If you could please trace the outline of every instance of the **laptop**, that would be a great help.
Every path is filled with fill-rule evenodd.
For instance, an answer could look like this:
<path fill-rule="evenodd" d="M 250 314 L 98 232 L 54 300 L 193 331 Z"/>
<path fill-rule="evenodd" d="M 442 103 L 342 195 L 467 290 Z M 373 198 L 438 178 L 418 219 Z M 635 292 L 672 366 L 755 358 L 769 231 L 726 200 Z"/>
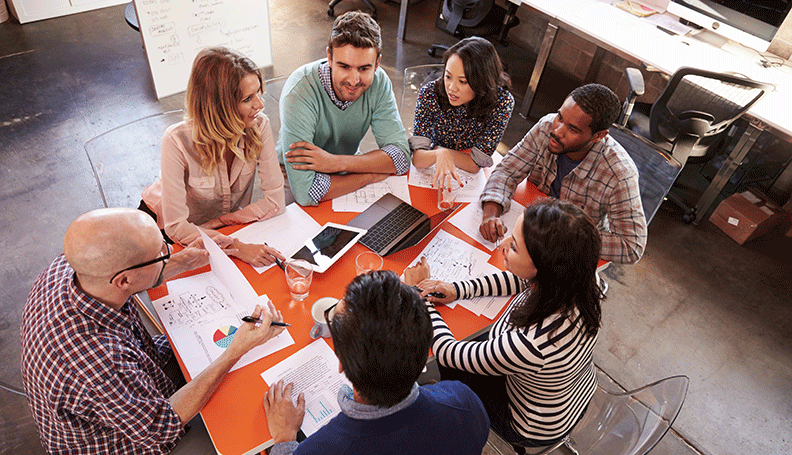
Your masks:
<path fill-rule="evenodd" d="M 384 257 L 415 245 L 440 226 L 442 222 L 456 211 L 462 205 L 460 204 L 434 215 L 430 218 L 424 213 L 390 193 L 387 193 L 363 212 L 351 220 L 347 225 L 369 231 L 358 242 Z"/>

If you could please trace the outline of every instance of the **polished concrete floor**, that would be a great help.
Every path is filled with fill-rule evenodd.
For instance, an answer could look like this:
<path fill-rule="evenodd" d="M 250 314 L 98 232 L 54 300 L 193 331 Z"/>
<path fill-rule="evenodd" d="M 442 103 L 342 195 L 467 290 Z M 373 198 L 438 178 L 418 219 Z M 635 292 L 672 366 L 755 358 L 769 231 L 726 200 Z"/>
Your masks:
<path fill-rule="evenodd" d="M 611 286 L 604 307 L 604 322 L 595 356 L 596 363 L 621 386 L 629 390 L 668 376 L 685 373 L 691 380 L 687 400 L 671 432 L 652 453 L 657 454 L 792 454 L 792 262 L 788 240 L 770 239 L 739 246 L 707 221 L 698 226 L 683 225 L 674 209 L 663 207 L 650 227 L 646 256 L 635 266 L 612 266 L 606 273 Z M 0 202 L 4 221 L 0 240 L 0 381 L 20 387 L 18 329 L 24 301 L 34 279 L 61 250 L 62 235 L 72 219 L 82 212 L 103 206 L 84 148 L 85 142 L 108 129 L 148 115 L 183 106 L 183 94 L 156 101 L 140 36 L 124 23 L 122 6 L 19 26 L 11 21 L 0 25 Z M 267 77 L 285 76 L 301 64 L 323 56 L 331 21 L 322 0 L 270 0 L 274 68 L 267 70 Z M 453 43 L 454 39 L 434 28 L 437 0 L 426 0 L 410 7 L 407 41 L 398 44 L 395 38 L 398 15 L 397 4 L 377 2 L 385 43 L 383 63 L 399 97 L 404 67 L 437 62 L 424 52 L 432 42 Z M 24 405 L 0 391 L 0 453 L 40 453 L 23 418 Z M 535 58 L 513 45 L 499 48 L 513 78 L 518 102 Z M 555 110 L 575 82 L 560 75 L 546 78 L 540 87 L 544 112 Z M 504 142 L 511 147 L 531 124 L 517 117 L 512 122 Z M 336 12 L 366 7 L 358 0 L 349 0 L 336 7 Z"/>

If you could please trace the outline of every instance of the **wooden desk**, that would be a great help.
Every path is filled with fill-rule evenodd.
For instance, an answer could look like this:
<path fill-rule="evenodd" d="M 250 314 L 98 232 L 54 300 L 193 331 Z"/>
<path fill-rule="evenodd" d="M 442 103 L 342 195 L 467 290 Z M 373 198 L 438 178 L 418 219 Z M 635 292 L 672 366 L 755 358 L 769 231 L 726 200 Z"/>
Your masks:
<path fill-rule="evenodd" d="M 309 331 L 314 324 L 310 315 L 310 307 L 318 298 L 328 296 L 339 298 L 343 296 L 346 286 L 356 275 L 354 259 L 359 253 L 368 249 L 358 243 L 324 274 L 314 274 L 309 297 L 302 302 L 292 302 L 282 271 L 274 267 L 259 275 L 252 267 L 234 258 L 234 261 L 259 295 L 266 293 L 283 315 L 285 321 L 292 325 L 288 330 L 296 343 L 229 374 L 201 412 L 204 421 L 218 453 L 225 455 L 256 453 L 272 445 L 262 404 L 263 396 L 268 387 L 259 374 L 311 343 Z M 437 308 L 457 338 L 467 337 L 479 333 L 494 322 L 483 316 L 477 316 L 460 306 L 452 310 L 442 306 Z M 431 239 L 427 238 L 417 245 L 384 258 L 383 268 L 401 274 L 406 267 L 423 249 Z M 356 213 L 334 213 L 330 201 L 304 210 L 320 224 L 327 222 L 346 223 L 354 217 Z M 437 190 L 410 187 L 412 204 L 430 216 L 440 211 L 436 208 Z M 543 195 L 531 183 L 522 182 L 515 194 L 515 200 L 527 204 Z M 448 222 L 444 222 L 441 228 L 473 245 L 472 239 Z M 503 254 L 497 249 L 488 262 L 503 269 Z M 166 285 L 148 292 L 153 300 L 167 293 Z M 243 226 L 224 228 L 223 233 L 235 232 Z M 182 363 L 182 370 L 189 376 Z M 331 346 L 332 340 L 326 339 Z"/>
<path fill-rule="evenodd" d="M 676 72 L 680 67 L 687 66 L 719 72 L 731 72 L 745 75 L 755 80 L 775 84 L 776 90 L 768 94 L 751 108 L 747 114 L 751 121 L 751 125 L 740 138 L 730 155 L 697 203 L 695 224 L 699 222 L 707 213 L 762 131 L 768 126 L 788 138 L 792 136 L 792 116 L 787 115 L 787 106 L 792 96 L 792 75 L 777 68 L 764 68 L 753 59 L 740 57 L 690 37 L 673 36 L 659 29 L 646 19 L 639 18 L 602 0 L 510 0 L 509 14 L 515 14 L 518 5 L 523 5 L 548 17 L 548 24 L 533 72 L 519 112 L 523 117 L 528 115 L 540 80 L 555 39 L 558 28 L 561 27 L 596 44 L 598 48 L 589 72 L 589 77 L 597 69 L 605 49 L 628 59 L 636 59 L 669 74 Z"/>

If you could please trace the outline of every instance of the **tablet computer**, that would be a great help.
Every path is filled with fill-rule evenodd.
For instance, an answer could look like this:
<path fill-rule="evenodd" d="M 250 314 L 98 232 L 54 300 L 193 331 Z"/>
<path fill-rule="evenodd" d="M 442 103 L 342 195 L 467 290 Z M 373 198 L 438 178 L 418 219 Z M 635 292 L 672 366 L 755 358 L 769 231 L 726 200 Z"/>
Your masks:
<path fill-rule="evenodd" d="M 291 257 L 295 259 L 303 259 L 307 261 L 312 265 L 314 272 L 323 273 L 354 245 L 367 231 L 363 229 L 328 222 L 297 251 Z"/>

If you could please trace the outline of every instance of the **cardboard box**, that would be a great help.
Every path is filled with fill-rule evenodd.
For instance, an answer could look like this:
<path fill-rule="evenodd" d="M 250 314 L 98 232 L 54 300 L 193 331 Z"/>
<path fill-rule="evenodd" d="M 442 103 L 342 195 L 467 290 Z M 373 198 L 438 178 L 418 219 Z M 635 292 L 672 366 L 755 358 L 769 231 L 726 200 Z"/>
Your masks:
<path fill-rule="evenodd" d="M 785 220 L 785 212 L 780 207 L 751 191 L 746 191 L 733 195 L 721 202 L 711 216 L 710 221 L 741 245 L 770 231 Z"/>

